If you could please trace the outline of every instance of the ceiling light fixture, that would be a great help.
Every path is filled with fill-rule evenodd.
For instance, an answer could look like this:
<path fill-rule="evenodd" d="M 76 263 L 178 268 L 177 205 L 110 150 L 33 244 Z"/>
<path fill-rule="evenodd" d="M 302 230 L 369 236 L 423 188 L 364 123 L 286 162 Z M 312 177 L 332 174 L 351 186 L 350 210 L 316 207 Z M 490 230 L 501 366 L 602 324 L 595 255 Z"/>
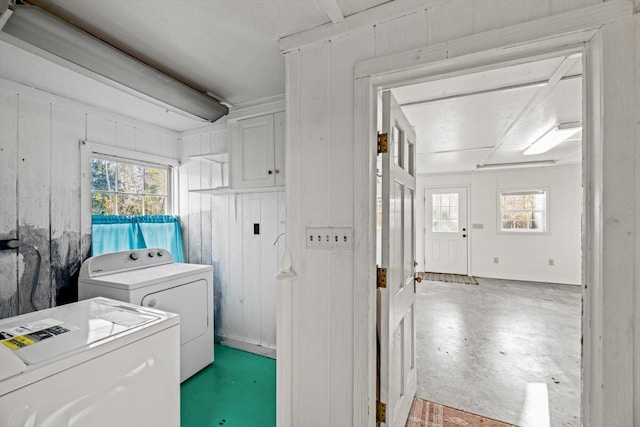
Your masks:
<path fill-rule="evenodd" d="M 545 153 L 555 147 L 559 144 L 582 130 L 581 122 L 573 122 L 571 123 L 566 123 L 558 125 L 546 133 L 526 149 L 523 154 L 526 155 L 533 155 Z"/>
<path fill-rule="evenodd" d="M 556 160 L 543 160 L 541 161 L 515 162 L 511 163 L 492 163 L 488 164 L 476 165 L 476 170 L 491 169 L 514 169 L 532 167 L 548 166 L 556 163 Z"/>
<path fill-rule="evenodd" d="M 143 63 L 84 31 L 72 26 L 37 7 L 26 5 L 16 5 L 3 12 L 0 21 L 0 39 L 93 79 L 179 114 L 192 119 L 196 118 L 214 121 L 228 113 L 228 109 L 215 99 L 188 86 Z"/>

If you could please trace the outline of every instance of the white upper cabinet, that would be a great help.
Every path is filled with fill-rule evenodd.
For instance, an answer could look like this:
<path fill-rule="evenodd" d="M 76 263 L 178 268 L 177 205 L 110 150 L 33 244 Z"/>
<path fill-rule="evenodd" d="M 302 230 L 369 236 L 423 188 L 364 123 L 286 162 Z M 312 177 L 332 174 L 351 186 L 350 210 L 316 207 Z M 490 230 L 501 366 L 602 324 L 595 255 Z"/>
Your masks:
<path fill-rule="evenodd" d="M 274 113 L 240 120 L 232 124 L 231 140 L 230 169 L 232 177 L 231 186 L 236 189 L 267 187 L 284 185 L 284 112 Z"/>

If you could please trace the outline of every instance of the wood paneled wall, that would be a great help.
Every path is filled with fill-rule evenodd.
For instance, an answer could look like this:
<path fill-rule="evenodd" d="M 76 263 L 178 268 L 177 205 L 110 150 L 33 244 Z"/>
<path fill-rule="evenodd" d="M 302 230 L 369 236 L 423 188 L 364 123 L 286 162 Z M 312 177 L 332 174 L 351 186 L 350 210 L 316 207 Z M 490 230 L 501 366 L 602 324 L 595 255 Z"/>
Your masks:
<path fill-rule="evenodd" d="M 356 192 L 368 192 L 369 188 L 354 188 L 354 183 L 366 181 L 367 177 L 355 176 L 354 170 L 367 170 L 366 160 L 357 160 L 353 153 L 365 153 L 364 148 L 354 146 L 354 67 L 360 61 L 469 36 L 464 52 L 473 53 L 481 46 L 501 43 L 495 30 L 526 22 L 530 31 L 535 25 L 531 21 L 601 3 L 596 0 L 509 1 L 505 0 L 452 0 L 389 19 L 383 19 L 364 25 L 354 24 L 356 17 L 332 28 L 328 26 L 283 39 L 281 46 L 285 50 L 287 77 L 287 219 L 288 247 L 298 276 L 284 287 L 281 318 L 290 320 L 278 331 L 289 340 L 282 346 L 288 352 L 278 357 L 291 361 L 291 366 L 279 365 L 280 396 L 278 415 L 279 424 L 300 426 L 329 425 L 335 426 L 372 425 L 373 404 L 367 386 L 362 384 L 363 372 L 369 369 L 358 348 L 367 345 L 368 337 L 354 337 L 354 329 L 363 330 L 362 324 L 370 321 L 359 308 L 365 284 L 355 283 L 354 270 L 361 269 L 365 240 L 359 240 L 357 219 L 363 207 L 356 201 Z M 325 251 L 305 250 L 305 227 L 339 226 L 354 227 L 356 231 L 356 252 L 352 258 Z M 609 315 L 628 324 L 626 304 L 624 314 L 608 311 Z M 614 82 L 618 72 L 612 64 L 604 78 Z M 611 381 L 610 386 L 626 390 L 626 385 L 618 387 Z M 608 163 L 604 166 L 613 171 L 615 165 Z M 518 33 L 517 27 L 512 27 L 513 35 Z M 626 356 L 614 360 L 628 361 Z M 626 289 L 620 295 L 630 296 Z M 333 30 L 340 35 L 330 35 Z"/>
<path fill-rule="evenodd" d="M 0 78 L 0 239 L 19 239 L 38 248 L 42 256 L 35 301 L 40 309 L 77 300 L 77 274 L 82 261 L 90 255 L 90 234 L 81 231 L 81 214 L 90 216 L 90 212 L 81 212 L 80 196 L 80 141 L 85 140 L 178 159 L 177 133 L 75 102 Z M 32 311 L 30 303 L 31 284 L 35 273 L 35 251 L 25 246 L 19 250 L 0 250 L 0 319 Z"/>
<path fill-rule="evenodd" d="M 214 265 L 215 329 L 216 338 L 223 341 L 233 340 L 236 344 L 245 343 L 266 348 L 268 354 L 274 354 L 276 345 L 276 323 L 277 291 L 275 275 L 278 271 L 279 261 L 287 239 L 284 235 L 285 221 L 284 191 L 265 192 L 219 193 L 211 194 L 188 191 L 228 185 L 228 166 L 188 158 L 192 156 L 211 152 L 227 144 L 229 133 L 226 124 L 199 133 L 195 131 L 181 139 L 183 154 L 183 164 L 180 169 L 181 203 L 183 233 L 187 262 Z M 254 224 L 259 224 L 259 234 L 254 234 Z"/>

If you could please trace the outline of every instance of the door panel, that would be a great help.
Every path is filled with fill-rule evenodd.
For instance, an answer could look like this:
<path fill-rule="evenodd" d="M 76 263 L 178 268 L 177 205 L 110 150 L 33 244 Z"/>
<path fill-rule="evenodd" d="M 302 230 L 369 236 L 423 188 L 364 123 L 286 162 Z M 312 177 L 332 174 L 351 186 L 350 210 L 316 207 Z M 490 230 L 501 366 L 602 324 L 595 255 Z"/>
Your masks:
<path fill-rule="evenodd" d="M 467 189 L 463 187 L 455 187 L 451 188 L 425 188 L 425 271 L 431 272 L 468 275 L 468 245 L 469 237 L 467 219 Z"/>
<path fill-rule="evenodd" d="M 239 188 L 266 186 L 273 185 L 275 181 L 274 164 L 274 115 L 266 115 L 238 121 L 237 126 L 238 137 L 237 142 L 232 148 L 234 152 L 232 156 L 233 166 L 237 168 L 241 173 L 234 185 Z"/>
<path fill-rule="evenodd" d="M 389 91 L 382 93 L 383 107 L 382 132 L 388 134 L 389 151 L 381 156 L 382 181 L 380 186 L 381 224 L 380 239 L 381 243 L 379 265 L 387 270 L 387 288 L 378 288 L 377 295 L 378 318 L 377 323 L 380 346 L 379 359 L 379 381 L 378 400 L 386 405 L 386 420 L 379 425 L 397 427 L 405 425 L 416 389 L 414 312 L 415 298 L 414 276 L 415 236 L 414 198 L 415 194 L 415 133 Z"/>

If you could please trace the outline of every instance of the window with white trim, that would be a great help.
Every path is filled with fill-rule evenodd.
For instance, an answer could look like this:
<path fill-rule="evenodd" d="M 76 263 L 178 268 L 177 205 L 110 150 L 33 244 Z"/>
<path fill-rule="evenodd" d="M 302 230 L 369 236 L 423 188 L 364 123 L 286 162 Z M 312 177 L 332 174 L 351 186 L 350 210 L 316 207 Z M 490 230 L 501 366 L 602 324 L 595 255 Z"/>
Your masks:
<path fill-rule="evenodd" d="M 548 231 L 548 191 L 545 189 L 536 189 L 534 190 L 500 191 L 499 196 L 500 224 L 499 229 L 503 232 L 521 232 L 542 233 Z"/>
<path fill-rule="evenodd" d="M 109 215 L 164 215 L 169 213 L 169 188 L 170 172 L 169 167 L 106 157 L 91 157 L 91 188 L 92 214 Z"/>

